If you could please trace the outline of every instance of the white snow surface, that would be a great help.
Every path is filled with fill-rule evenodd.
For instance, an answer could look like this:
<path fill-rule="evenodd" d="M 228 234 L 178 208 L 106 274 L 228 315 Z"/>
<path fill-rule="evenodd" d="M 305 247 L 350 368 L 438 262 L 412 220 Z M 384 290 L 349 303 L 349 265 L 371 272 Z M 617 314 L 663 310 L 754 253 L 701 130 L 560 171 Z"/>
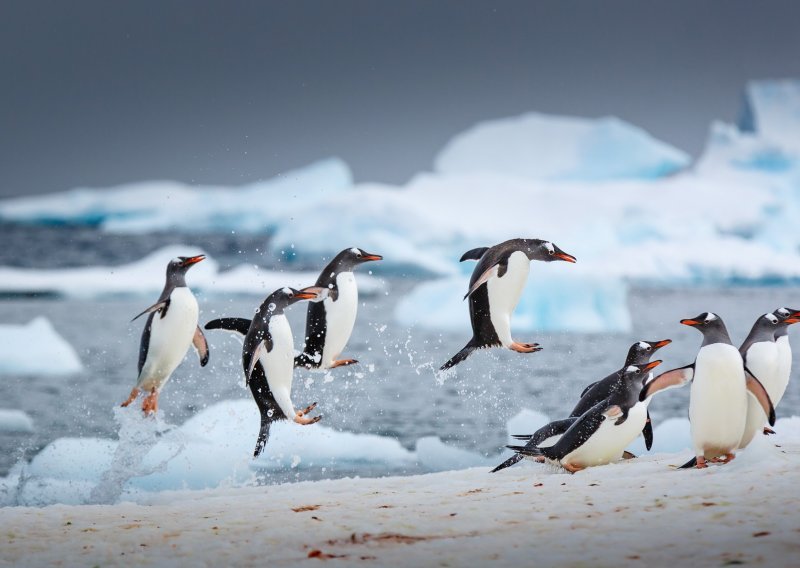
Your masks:
<path fill-rule="evenodd" d="M 103 266 L 51 269 L 37 269 L 0 267 L 0 293 L 45 293 L 78 298 L 93 298 L 101 296 L 157 296 L 163 289 L 167 264 L 177 256 L 191 256 L 203 253 L 196 246 L 170 245 L 156 251 L 135 262 L 119 266 Z M 269 270 L 243 264 L 222 272 L 214 258 L 208 257 L 188 270 L 186 278 L 187 284 L 192 290 L 210 294 L 251 294 L 266 295 L 277 289 L 288 285 L 299 288 L 313 285 L 319 275 L 315 271 Z M 385 288 L 384 282 L 367 274 L 358 274 L 357 279 L 360 291 L 366 294 L 374 293 Z"/>
<path fill-rule="evenodd" d="M 0 324 L 0 374 L 31 375 L 67 375 L 77 373 L 83 369 L 80 358 L 69 342 L 58 333 L 47 318 L 40 316 L 23 325 L 7 324 Z"/>
<path fill-rule="evenodd" d="M 0 433 L 30 433 L 34 431 L 34 423 L 32 418 L 24 411 L 15 409 L 4 409 L 0 408 Z"/>
<path fill-rule="evenodd" d="M 642 129 L 614 117 L 606 117 L 594 119 L 551 115 L 532 112 L 518 116 L 481 122 L 451 139 L 435 158 L 435 171 L 445 174 L 499 173 L 532 180 L 580 180 L 591 181 L 615 179 L 650 179 L 672 174 L 688 166 L 691 159 L 686 153 L 655 138 Z"/>
<path fill-rule="evenodd" d="M 526 462 L 493 475 L 484 467 L 413 476 L 332 480 L 257 487 L 224 487 L 202 491 L 179 491 L 154 494 L 141 501 L 99 506 L 8 507 L 0 510 L 0 524 L 5 527 L 0 564 L 34 566 L 44 564 L 198 566 L 267 564 L 271 566 L 317 565 L 326 560 L 341 566 L 367 561 L 377 565 L 428 566 L 524 566 L 532 564 L 582 566 L 673 565 L 714 566 L 736 564 L 775 566 L 797 565 L 799 527 L 796 471 L 800 463 L 800 418 L 778 422 L 778 436 L 742 453 L 732 463 L 701 470 L 674 470 L 688 456 L 662 453 L 593 468 L 572 475 Z"/>

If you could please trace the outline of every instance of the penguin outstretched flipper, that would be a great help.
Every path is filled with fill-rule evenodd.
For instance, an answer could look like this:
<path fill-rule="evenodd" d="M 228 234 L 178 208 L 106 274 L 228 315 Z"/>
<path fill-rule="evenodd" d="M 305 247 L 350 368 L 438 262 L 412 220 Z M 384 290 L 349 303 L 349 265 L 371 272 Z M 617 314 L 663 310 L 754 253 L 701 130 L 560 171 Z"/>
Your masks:
<path fill-rule="evenodd" d="M 200 364 L 202 368 L 208 363 L 210 355 L 208 344 L 206 339 L 200 327 L 197 325 L 193 338 L 192 343 L 200 359 Z"/>
<path fill-rule="evenodd" d="M 444 371 L 451 368 L 467 359 L 474 351 L 483 347 L 477 343 L 474 338 L 469 343 L 440 367 L 440 371 Z"/>
<path fill-rule="evenodd" d="M 479 248 L 472 249 L 464 253 L 458 262 L 463 262 L 469 260 L 473 260 L 478 261 L 489 248 L 490 247 L 477 247 Z"/>
<path fill-rule="evenodd" d="M 645 443 L 646 448 L 648 451 L 651 449 L 653 442 L 653 430 L 652 423 L 648 409 L 647 416 L 647 420 L 643 429 L 642 433 Z"/>
<path fill-rule="evenodd" d="M 232 317 L 226 317 L 212 320 L 205 324 L 204 328 L 207 330 L 213 330 L 218 329 L 246 335 L 251 323 L 251 319 Z"/>
<path fill-rule="evenodd" d="M 514 465 L 523 459 L 523 456 L 517 453 L 490 471 L 491 474 Z"/>
<path fill-rule="evenodd" d="M 154 304 L 143 311 L 133 318 L 132 317 L 131 323 L 143 315 L 150 313 L 156 312 L 162 309 L 162 318 L 166 315 L 166 311 L 169 306 L 169 299 L 165 299 L 167 300 L 160 301 Z"/>

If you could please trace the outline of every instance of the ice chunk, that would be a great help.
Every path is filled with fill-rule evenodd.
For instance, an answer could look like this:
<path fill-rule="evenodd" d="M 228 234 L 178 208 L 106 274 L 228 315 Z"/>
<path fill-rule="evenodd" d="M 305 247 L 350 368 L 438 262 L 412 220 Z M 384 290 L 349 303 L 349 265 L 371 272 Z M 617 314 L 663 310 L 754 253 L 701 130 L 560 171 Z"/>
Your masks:
<path fill-rule="evenodd" d="M 742 131 L 757 133 L 760 137 L 770 141 L 784 148 L 800 153 L 800 80 L 794 79 L 762 80 L 749 82 L 746 88 L 744 100 L 744 107 L 739 124 Z"/>
<path fill-rule="evenodd" d="M 232 230 L 243 232 L 270 232 L 278 222 L 291 217 L 291 212 L 301 204 L 315 201 L 326 195 L 345 190 L 352 186 L 352 176 L 348 166 L 339 159 L 331 158 L 294 171 L 287 172 L 269 180 L 237 187 L 192 186 L 170 181 L 153 181 L 99 189 L 79 189 L 42 196 L 18 198 L 0 202 L 0 220 L 59 225 L 68 224 L 101 226 L 108 230 L 122 232 L 142 232 L 176 230 L 188 232 Z"/>
<path fill-rule="evenodd" d="M 21 410 L 11 409 L 0 409 L 0 433 L 6 432 L 17 433 L 30 433 L 34 431 L 34 423 L 31 417 L 25 412 Z"/>
<path fill-rule="evenodd" d="M 24 325 L 0 324 L 0 374 L 41 375 L 65 375 L 79 372 L 83 368 L 79 357 L 72 347 L 53 327 L 45 317 L 38 317 Z"/>
<path fill-rule="evenodd" d="M 592 119 L 529 113 L 519 116 L 483 122 L 454 137 L 436 157 L 435 171 L 446 174 L 464 174 L 494 172 L 530 179 L 568 180 L 602 180 L 632 178 L 655 178 L 671 174 L 688 166 L 691 159 L 686 153 L 656 139 L 642 129 L 614 117 Z"/>

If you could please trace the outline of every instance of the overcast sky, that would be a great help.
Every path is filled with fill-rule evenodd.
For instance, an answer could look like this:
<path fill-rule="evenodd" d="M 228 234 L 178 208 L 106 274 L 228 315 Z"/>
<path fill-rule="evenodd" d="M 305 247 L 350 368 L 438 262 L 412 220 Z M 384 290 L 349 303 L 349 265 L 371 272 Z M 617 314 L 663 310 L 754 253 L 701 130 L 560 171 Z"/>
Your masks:
<path fill-rule="evenodd" d="M 340 156 L 353 167 L 357 180 L 400 182 L 429 167 L 437 150 L 454 134 L 480 120 L 533 110 L 586 116 L 617 115 L 690 152 L 699 153 L 711 119 L 736 120 L 743 84 L 750 78 L 800 76 L 800 3 L 789 1 L 550 1 L 546 2 L 286 1 L 62 1 L 4 0 L 0 5 L 0 195 L 57 191 L 77 186 L 104 186 L 145 179 L 174 179 L 198 183 L 238 184 L 262 178 L 329 156 Z"/>

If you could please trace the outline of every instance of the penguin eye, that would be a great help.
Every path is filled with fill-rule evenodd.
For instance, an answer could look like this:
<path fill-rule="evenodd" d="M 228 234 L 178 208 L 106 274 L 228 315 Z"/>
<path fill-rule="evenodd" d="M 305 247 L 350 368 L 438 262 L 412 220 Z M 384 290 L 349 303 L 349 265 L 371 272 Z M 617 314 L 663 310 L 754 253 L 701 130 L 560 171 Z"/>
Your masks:
<path fill-rule="evenodd" d="M 554 250 L 548 250 L 548 254 L 552 256 L 553 254 L 554 256 Z"/>
<path fill-rule="evenodd" d="M 651 350 L 651 346 L 649 345 L 648 344 L 645 348 L 646 351 L 650 351 Z"/>

